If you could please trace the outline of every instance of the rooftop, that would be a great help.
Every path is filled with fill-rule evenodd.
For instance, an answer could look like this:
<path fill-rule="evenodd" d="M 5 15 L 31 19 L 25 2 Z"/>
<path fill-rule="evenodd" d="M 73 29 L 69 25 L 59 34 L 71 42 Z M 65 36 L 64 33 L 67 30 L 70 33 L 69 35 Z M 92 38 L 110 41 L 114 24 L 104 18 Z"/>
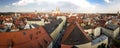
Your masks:
<path fill-rule="evenodd" d="M 53 29 L 57 29 L 56 28 L 62 21 L 62 19 L 59 19 L 55 20 L 48 24 L 44 24 L 46 25 L 44 27 L 49 34 L 50 34 L 55 30 Z"/>
<path fill-rule="evenodd" d="M 103 35 L 102 35 L 97 38 L 93 40 L 92 41 L 92 45 L 94 45 L 108 38 L 107 36 Z"/>
<path fill-rule="evenodd" d="M 27 48 L 31 48 L 29 47 L 36 48 L 42 48 L 43 47 L 47 48 L 48 46 L 52 40 L 52 39 L 44 29 L 43 27 L 40 27 L 36 28 L 28 30 L 22 30 L 14 32 L 2 33 L 0 33 L 0 37 L 1 35 L 0 40 L 0 48 L 8 48 L 9 46 L 13 48 L 25 48 L 23 47 Z"/>
<path fill-rule="evenodd" d="M 113 24 L 110 24 L 106 25 L 106 28 L 112 30 L 114 30 L 118 28 L 119 26 Z"/>
<path fill-rule="evenodd" d="M 62 44 L 71 45 L 78 45 L 90 42 L 90 40 L 83 30 L 78 24 L 79 23 L 72 23 L 66 30 L 64 35 L 62 39 Z"/>

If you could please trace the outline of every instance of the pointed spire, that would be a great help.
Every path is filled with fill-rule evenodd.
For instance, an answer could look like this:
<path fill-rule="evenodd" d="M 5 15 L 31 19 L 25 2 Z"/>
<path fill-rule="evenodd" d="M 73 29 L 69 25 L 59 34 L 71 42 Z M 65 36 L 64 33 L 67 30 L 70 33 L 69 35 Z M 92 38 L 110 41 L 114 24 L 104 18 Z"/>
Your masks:
<path fill-rule="evenodd" d="M 120 16 L 119 11 L 117 12 L 117 16 Z"/>
<path fill-rule="evenodd" d="M 60 8 L 58 7 L 56 7 L 56 14 L 60 14 Z"/>
<path fill-rule="evenodd" d="M 56 7 L 56 11 L 60 11 L 60 8 L 58 7 Z"/>

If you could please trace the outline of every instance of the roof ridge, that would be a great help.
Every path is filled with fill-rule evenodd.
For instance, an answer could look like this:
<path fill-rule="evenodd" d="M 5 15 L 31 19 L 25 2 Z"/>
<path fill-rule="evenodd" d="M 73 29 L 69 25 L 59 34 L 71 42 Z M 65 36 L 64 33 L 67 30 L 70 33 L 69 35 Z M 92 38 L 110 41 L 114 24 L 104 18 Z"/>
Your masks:
<path fill-rule="evenodd" d="M 67 27 L 67 28 L 64 35 L 62 39 L 62 42 L 66 39 L 73 30 L 75 27 L 74 23 L 72 23 L 72 25 L 71 23 L 69 27 Z M 71 28 L 73 29 L 68 29 Z M 68 30 L 69 30 L 69 31 L 68 32 Z"/>

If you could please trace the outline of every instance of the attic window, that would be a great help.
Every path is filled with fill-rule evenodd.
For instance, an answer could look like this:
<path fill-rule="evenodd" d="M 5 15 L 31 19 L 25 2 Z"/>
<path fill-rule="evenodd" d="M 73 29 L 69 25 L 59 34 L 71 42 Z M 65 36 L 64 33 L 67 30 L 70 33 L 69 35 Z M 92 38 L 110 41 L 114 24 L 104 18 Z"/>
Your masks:
<path fill-rule="evenodd" d="M 26 35 L 26 32 L 23 32 L 23 35 Z"/>
<path fill-rule="evenodd" d="M 39 42 L 38 43 L 38 44 L 40 48 L 44 48 Z"/>
<path fill-rule="evenodd" d="M 37 34 L 35 35 L 37 35 L 42 32 L 40 31 L 39 31 L 35 33 Z"/>
<path fill-rule="evenodd" d="M 32 41 L 32 34 L 30 34 L 30 38 Z"/>
<path fill-rule="evenodd" d="M 35 38 L 38 39 L 38 37 Z"/>
<path fill-rule="evenodd" d="M 30 45 L 29 48 L 33 48 L 34 47 Z"/>
<path fill-rule="evenodd" d="M 38 31 L 38 33 L 41 33 L 41 31 Z"/>
<path fill-rule="evenodd" d="M 44 39 L 44 41 L 47 45 L 48 44 L 50 43 L 48 41 Z"/>

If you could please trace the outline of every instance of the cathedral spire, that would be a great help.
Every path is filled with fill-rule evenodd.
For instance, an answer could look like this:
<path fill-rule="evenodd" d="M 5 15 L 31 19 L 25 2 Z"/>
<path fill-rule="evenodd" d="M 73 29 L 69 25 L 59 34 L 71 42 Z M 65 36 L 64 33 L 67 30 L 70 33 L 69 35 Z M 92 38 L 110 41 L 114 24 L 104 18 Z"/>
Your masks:
<path fill-rule="evenodd" d="M 117 16 L 120 16 L 119 11 L 117 12 Z"/>

